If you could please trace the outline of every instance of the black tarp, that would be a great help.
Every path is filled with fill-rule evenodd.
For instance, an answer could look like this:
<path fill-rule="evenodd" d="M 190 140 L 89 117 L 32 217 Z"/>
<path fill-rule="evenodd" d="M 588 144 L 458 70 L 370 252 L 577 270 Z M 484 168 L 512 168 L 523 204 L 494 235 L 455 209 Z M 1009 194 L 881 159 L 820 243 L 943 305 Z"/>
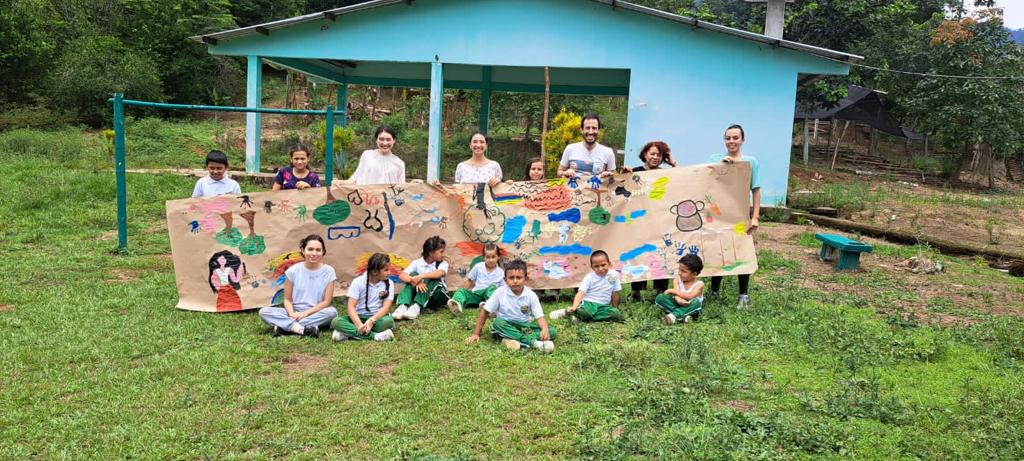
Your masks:
<path fill-rule="evenodd" d="M 862 123 L 892 135 L 912 139 L 923 139 L 920 135 L 902 126 L 889 114 L 879 93 L 870 89 L 854 85 L 848 85 L 847 89 L 848 95 L 831 108 L 825 108 L 820 106 L 807 110 L 798 103 L 795 113 L 795 119 L 799 120 L 808 119 L 839 119 Z"/>

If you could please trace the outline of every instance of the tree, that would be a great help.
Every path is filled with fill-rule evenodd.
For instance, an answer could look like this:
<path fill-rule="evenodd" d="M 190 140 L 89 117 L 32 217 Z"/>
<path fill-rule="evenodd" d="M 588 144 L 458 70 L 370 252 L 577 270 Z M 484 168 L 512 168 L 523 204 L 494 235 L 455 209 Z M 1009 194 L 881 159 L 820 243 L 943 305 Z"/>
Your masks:
<path fill-rule="evenodd" d="M 39 76 L 45 74 L 55 49 L 55 43 L 46 33 L 46 18 L 49 12 L 43 2 L 29 0 L 13 0 L 5 7 L 0 9 L 0 105 L 10 102 L 19 103 L 31 102 L 39 96 L 35 84 Z"/>

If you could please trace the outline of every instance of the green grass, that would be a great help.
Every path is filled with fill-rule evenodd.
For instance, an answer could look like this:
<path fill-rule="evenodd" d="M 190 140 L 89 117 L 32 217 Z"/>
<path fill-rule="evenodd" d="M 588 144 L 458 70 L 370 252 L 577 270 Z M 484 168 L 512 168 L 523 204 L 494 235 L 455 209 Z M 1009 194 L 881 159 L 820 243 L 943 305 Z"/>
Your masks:
<path fill-rule="evenodd" d="M 270 337 L 253 312 L 222 316 L 175 310 L 176 291 L 164 221 L 164 200 L 187 196 L 193 180 L 177 176 L 128 175 L 131 252 L 120 256 L 115 250 L 114 177 L 73 130 L 0 133 L 0 186 L 7 192 L 0 197 L 0 332 L 0 459 L 262 459 L 266 458 L 413 459 L 800 459 L 813 458 L 1024 459 L 1024 322 L 1017 318 L 979 314 L 976 323 L 943 328 L 892 315 L 879 317 L 864 301 L 880 294 L 899 297 L 898 280 L 873 272 L 829 276 L 833 282 L 857 287 L 864 295 L 855 297 L 799 288 L 800 263 L 773 251 L 759 251 L 762 271 L 753 278 L 751 309 L 735 310 L 735 280 L 726 279 L 723 299 L 711 302 L 701 323 L 663 327 L 652 305 L 625 303 L 627 323 L 574 326 L 560 321 L 556 352 L 550 355 L 509 353 L 488 339 L 472 346 L 463 343 L 473 319 L 432 312 L 397 330 L 398 341 L 386 344 Z M 949 267 L 982 285 L 988 276 L 972 261 L 951 260 Z M 958 307 L 936 300 L 934 310 Z"/>

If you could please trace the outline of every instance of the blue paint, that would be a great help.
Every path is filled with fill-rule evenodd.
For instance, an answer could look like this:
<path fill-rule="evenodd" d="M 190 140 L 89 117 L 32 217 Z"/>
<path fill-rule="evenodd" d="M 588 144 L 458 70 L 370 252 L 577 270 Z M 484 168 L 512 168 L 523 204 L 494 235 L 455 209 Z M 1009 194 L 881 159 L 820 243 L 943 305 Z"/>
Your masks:
<path fill-rule="evenodd" d="M 648 267 L 645 265 L 624 265 L 622 272 L 630 275 L 634 279 L 638 278 L 648 271 Z"/>
<path fill-rule="evenodd" d="M 387 194 L 386 193 L 382 193 L 384 200 L 384 205 L 388 219 L 389 224 L 389 228 L 388 239 L 392 241 L 396 224 L 389 206 Z"/>
<path fill-rule="evenodd" d="M 519 215 L 521 216 L 515 216 L 508 220 L 502 237 L 502 243 L 508 244 L 516 242 L 520 236 L 527 222 L 526 217 Z"/>
<path fill-rule="evenodd" d="M 548 218 L 549 222 L 568 221 L 574 223 L 579 223 L 581 219 L 581 211 L 577 208 L 571 208 L 559 213 L 549 213 Z"/>
<path fill-rule="evenodd" d="M 645 253 L 657 251 L 657 247 L 651 244 L 645 244 L 621 254 L 620 259 L 622 261 L 626 261 L 631 260 Z"/>
<path fill-rule="evenodd" d="M 616 216 L 613 220 L 618 223 L 623 223 L 630 222 L 641 217 L 645 216 L 647 211 L 645 210 L 636 210 L 631 212 L 628 217 L 623 215 Z"/>
<path fill-rule="evenodd" d="M 763 204 L 785 202 L 798 73 L 847 75 L 850 65 L 766 43 L 761 43 L 587 0 L 540 1 L 536 0 L 426 0 L 409 5 L 400 2 L 350 13 L 335 23 L 325 18 L 274 29 L 268 36 L 256 33 L 221 40 L 207 49 L 213 54 L 239 56 L 268 56 L 305 62 L 322 59 L 356 60 L 359 66 L 333 72 L 316 65 L 318 74 L 356 84 L 371 78 L 385 78 L 426 87 L 443 75 L 446 85 L 479 84 L 482 66 L 494 66 L 492 91 L 508 91 L 505 84 L 544 89 L 543 66 L 551 66 L 552 87 L 601 88 L 610 91 L 628 90 L 625 156 L 628 166 L 639 165 L 638 150 L 650 139 L 660 139 L 673 146 L 702 154 L 681 156 L 681 164 L 702 164 L 712 152 L 725 152 L 721 134 L 730 123 L 742 123 L 746 132 L 745 153 L 760 158 Z M 436 58 L 448 64 L 433 69 Z"/>
<path fill-rule="evenodd" d="M 578 243 L 574 243 L 570 245 L 550 246 L 540 247 L 539 254 L 543 255 L 552 254 L 567 255 L 576 254 L 588 256 L 593 252 L 592 247 L 581 245 Z"/>

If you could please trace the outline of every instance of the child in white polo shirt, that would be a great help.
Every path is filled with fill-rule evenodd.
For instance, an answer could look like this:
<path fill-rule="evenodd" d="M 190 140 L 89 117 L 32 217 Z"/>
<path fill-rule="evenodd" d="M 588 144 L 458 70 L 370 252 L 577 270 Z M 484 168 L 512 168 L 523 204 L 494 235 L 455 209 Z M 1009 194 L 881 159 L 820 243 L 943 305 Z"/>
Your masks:
<path fill-rule="evenodd" d="M 428 309 L 444 307 L 449 299 L 448 291 L 444 280 L 449 270 L 449 265 L 444 259 L 446 243 L 440 236 L 432 236 L 423 242 L 422 257 L 415 260 L 398 276 L 405 285 L 399 294 L 396 302 L 398 306 L 393 315 L 394 320 L 413 320 L 419 316 L 421 308 Z"/>
<path fill-rule="evenodd" d="M 464 307 L 473 307 L 485 301 L 500 287 L 504 284 L 504 270 L 498 265 L 499 253 L 499 247 L 492 243 L 484 244 L 483 261 L 474 265 L 465 278 L 464 287 L 457 290 L 454 294 L 452 299 L 448 301 L 448 308 L 456 315 L 461 313 Z"/>
<path fill-rule="evenodd" d="M 225 194 L 241 194 L 241 190 L 239 184 L 234 180 L 227 176 L 228 160 L 227 156 L 223 152 L 216 150 L 212 150 L 207 154 L 205 166 L 209 175 L 198 179 L 194 188 L 192 198 L 213 196 Z"/>
<path fill-rule="evenodd" d="M 330 326 L 335 330 L 332 337 L 336 342 L 348 339 L 386 341 L 394 339 L 393 329 L 395 324 L 389 313 L 391 308 L 395 292 L 392 282 L 389 278 L 390 257 L 381 253 L 374 253 L 368 260 L 366 272 L 353 280 L 348 290 L 347 315 L 336 317 Z"/>
<path fill-rule="evenodd" d="M 579 319 L 585 321 L 623 321 L 623 315 L 617 308 L 620 302 L 621 278 L 618 272 L 610 268 L 610 258 L 604 250 L 597 250 L 592 253 L 590 257 L 592 272 L 588 273 L 582 281 L 571 307 L 552 312 L 550 317 L 554 320 L 565 315 L 574 315 Z"/>
<path fill-rule="evenodd" d="M 527 279 L 527 265 L 519 258 L 506 264 L 504 269 L 505 285 L 499 288 L 488 298 L 480 312 L 473 334 L 465 340 L 469 344 L 479 341 L 481 332 L 489 313 L 497 315 L 491 324 L 491 333 L 496 339 L 501 338 L 502 344 L 509 349 L 533 348 L 547 353 L 554 350 L 555 329 L 547 324 L 541 304 L 537 296 L 530 288 L 525 286 Z"/>

